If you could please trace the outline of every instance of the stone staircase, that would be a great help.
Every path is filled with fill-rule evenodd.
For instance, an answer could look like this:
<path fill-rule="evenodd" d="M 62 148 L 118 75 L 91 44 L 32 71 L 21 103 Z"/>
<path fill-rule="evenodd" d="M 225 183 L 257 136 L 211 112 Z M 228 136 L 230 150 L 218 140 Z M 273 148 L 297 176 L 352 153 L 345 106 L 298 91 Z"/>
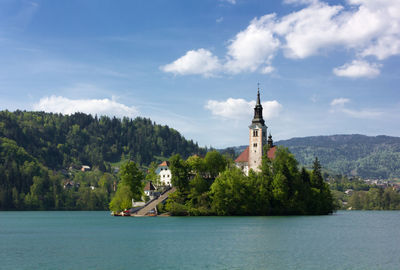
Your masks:
<path fill-rule="evenodd" d="M 177 188 L 173 187 L 164 193 L 158 198 L 150 202 L 136 212 L 132 213 L 131 216 L 144 216 L 148 213 L 153 209 L 155 209 L 158 204 L 168 199 L 169 194 L 170 194 L 176 191 L 176 189 Z"/>

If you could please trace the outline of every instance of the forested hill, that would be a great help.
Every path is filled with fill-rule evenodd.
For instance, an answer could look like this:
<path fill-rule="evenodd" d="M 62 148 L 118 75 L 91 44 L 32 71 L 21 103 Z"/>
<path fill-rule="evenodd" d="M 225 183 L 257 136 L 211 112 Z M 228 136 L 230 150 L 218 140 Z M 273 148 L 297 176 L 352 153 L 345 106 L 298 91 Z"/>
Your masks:
<path fill-rule="evenodd" d="M 310 136 L 310 137 L 295 138 L 275 142 L 276 145 L 281 145 L 289 148 L 301 165 L 310 168 L 316 156 L 320 161 L 323 169 L 335 174 L 360 176 L 363 178 L 400 178 L 400 137 L 380 136 L 368 136 L 355 134 L 353 135 Z M 226 152 L 236 157 L 248 146 L 239 146 L 219 150 L 224 153 Z"/>
<path fill-rule="evenodd" d="M 103 210 L 108 209 L 108 204 L 114 193 L 118 177 L 114 172 L 112 163 L 129 160 L 133 160 L 143 167 L 158 159 L 167 158 L 174 154 L 178 153 L 185 158 L 193 154 L 204 155 L 207 149 L 199 148 L 197 144 L 192 141 L 188 141 L 175 130 L 168 127 L 154 124 L 150 119 L 139 118 L 133 119 L 123 118 L 95 117 L 81 113 L 77 113 L 70 116 L 40 112 L 17 112 L 0 111 L 0 210 L 29 210 Z M 91 171 L 81 172 L 82 165 L 91 166 Z"/>
<path fill-rule="evenodd" d="M 336 173 L 347 175 L 357 175 L 366 178 L 400 178 L 400 137 L 380 136 L 375 137 L 355 134 L 353 135 L 311 136 L 313 137 L 295 138 L 276 142 L 276 144 L 286 146 L 295 156 L 301 165 L 310 166 L 315 157 L 319 158 L 321 163 L 324 168 Z"/>
<path fill-rule="evenodd" d="M 102 116 L 98 118 L 82 113 L 76 113 L 70 116 L 66 115 L 41 112 L 32 112 L 18 111 L 14 112 L 0 111 L 0 138 L 6 138 L 12 140 L 19 147 L 46 167 L 57 170 L 74 166 L 88 165 L 97 168 L 102 171 L 109 170 L 109 163 L 116 162 L 122 159 L 129 159 L 143 165 L 147 165 L 154 160 L 156 156 L 169 157 L 174 154 L 178 153 L 185 157 L 194 154 L 204 154 L 206 150 L 201 148 L 195 143 L 186 139 L 177 131 L 166 126 L 157 125 L 149 119 L 141 118 L 132 119 L 126 118 L 121 119 Z"/>

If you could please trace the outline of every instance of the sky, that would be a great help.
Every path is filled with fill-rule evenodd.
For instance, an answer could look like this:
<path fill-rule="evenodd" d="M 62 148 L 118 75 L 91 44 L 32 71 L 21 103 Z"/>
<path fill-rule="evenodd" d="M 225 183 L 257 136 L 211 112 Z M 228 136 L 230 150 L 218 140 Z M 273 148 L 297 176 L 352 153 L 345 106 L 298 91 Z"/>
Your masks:
<path fill-rule="evenodd" d="M 0 0 L 0 110 L 18 110 L 54 112 L 68 114 L 79 112 L 120 117 L 144 117 L 177 130 L 200 145 L 220 148 L 248 144 L 248 127 L 251 122 L 259 83 L 266 124 L 274 139 L 281 140 L 296 137 L 339 134 L 356 134 L 400 136 L 400 1 L 396 0 L 275 0 L 192 0 L 104 1 Z"/>

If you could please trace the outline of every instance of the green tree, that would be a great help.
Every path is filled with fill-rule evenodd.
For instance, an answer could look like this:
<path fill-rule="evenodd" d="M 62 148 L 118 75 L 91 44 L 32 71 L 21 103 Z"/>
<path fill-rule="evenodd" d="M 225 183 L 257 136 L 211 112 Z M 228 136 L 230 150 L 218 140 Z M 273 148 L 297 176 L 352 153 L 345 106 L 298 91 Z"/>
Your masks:
<path fill-rule="evenodd" d="M 148 183 L 148 181 L 152 181 L 152 182 L 155 186 L 159 186 L 161 185 L 160 178 L 160 174 L 159 176 L 156 172 L 156 170 L 158 166 L 156 162 L 151 162 L 151 163 L 148 169 L 145 179 Z"/>
<path fill-rule="evenodd" d="M 189 185 L 189 167 L 186 162 L 182 159 L 178 153 L 170 158 L 170 168 L 172 176 L 172 177 L 171 181 L 173 186 L 174 186 L 181 192 L 183 192 L 188 191 Z"/>
<path fill-rule="evenodd" d="M 209 172 L 211 177 L 213 178 L 217 177 L 219 173 L 224 171 L 227 165 L 227 161 L 224 156 L 219 153 L 218 151 L 214 150 L 207 153 L 204 159 L 206 169 Z"/>
<path fill-rule="evenodd" d="M 132 204 L 132 199 L 136 200 L 136 201 L 140 200 L 143 194 L 143 174 L 138 168 L 136 164 L 132 161 L 128 161 L 128 162 L 121 166 L 120 176 L 120 180 L 117 191 L 114 197 L 110 203 L 110 210 L 115 211 L 120 211 L 124 209 L 130 208 Z"/>

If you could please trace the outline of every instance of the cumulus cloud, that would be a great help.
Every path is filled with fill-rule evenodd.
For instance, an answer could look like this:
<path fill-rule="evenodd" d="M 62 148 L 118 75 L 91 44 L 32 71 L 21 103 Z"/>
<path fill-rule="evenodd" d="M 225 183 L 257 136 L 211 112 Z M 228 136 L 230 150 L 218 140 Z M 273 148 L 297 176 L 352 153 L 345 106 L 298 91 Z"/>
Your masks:
<path fill-rule="evenodd" d="M 304 58 L 317 53 L 322 49 L 336 46 L 340 46 L 349 49 L 354 49 L 356 53 L 363 56 L 372 55 L 380 59 L 400 53 L 400 2 L 396 0 L 349 0 L 347 8 L 341 5 L 329 5 L 323 2 L 311 1 L 310 5 L 298 11 L 283 17 L 276 24 L 276 32 L 281 35 L 286 41 L 284 45 L 285 55 L 292 58 Z"/>
<path fill-rule="evenodd" d="M 377 118 L 383 114 L 382 112 L 374 109 L 366 109 L 358 110 L 350 109 L 345 107 L 345 104 L 350 102 L 350 99 L 346 98 L 336 98 L 335 100 L 334 98 L 330 104 L 331 106 L 331 113 L 343 113 L 351 117 L 355 118 L 368 119 L 372 119 Z"/>
<path fill-rule="evenodd" d="M 347 77 L 357 78 L 358 77 L 368 77 L 370 78 L 378 76 L 380 74 L 380 70 L 379 69 L 381 65 L 375 64 L 371 64 L 365 61 L 361 60 L 355 60 L 350 63 L 345 64 L 342 66 L 333 69 L 333 73 L 338 76 Z"/>
<path fill-rule="evenodd" d="M 189 51 L 183 56 L 174 62 L 165 66 L 164 71 L 182 75 L 189 74 L 200 74 L 209 76 L 219 72 L 233 73 L 250 72 L 270 73 L 273 69 L 272 60 L 279 50 L 283 51 L 285 57 L 295 59 L 302 59 L 335 49 L 353 53 L 359 62 L 355 62 L 336 69 L 334 73 L 339 76 L 364 77 L 371 77 L 379 75 L 378 65 L 370 64 L 365 72 L 366 62 L 361 59 L 371 55 L 378 60 L 382 60 L 394 55 L 400 55 L 400 0 L 347 0 L 345 5 L 340 4 L 332 5 L 322 1 L 314 0 L 284 0 L 288 4 L 303 5 L 301 9 L 280 17 L 275 14 L 268 14 L 251 20 L 247 28 L 238 33 L 228 42 L 226 55 L 221 59 L 202 48 L 196 51 Z M 363 63 L 364 73 L 362 73 L 360 68 Z M 194 61 L 193 59 L 202 59 Z"/>
<path fill-rule="evenodd" d="M 244 71 L 248 71 L 255 72 L 260 66 L 265 65 L 269 66 L 274 54 L 280 43 L 278 39 L 274 37 L 272 30 L 273 21 L 276 15 L 264 15 L 259 19 L 253 19 L 248 27 L 243 31 L 239 32 L 233 40 L 231 40 L 228 50 L 227 55 L 228 60 L 225 65 L 225 69 L 229 72 L 234 73 L 238 73 Z"/>
<path fill-rule="evenodd" d="M 241 99 L 228 98 L 227 100 L 223 101 L 209 100 L 205 106 L 206 109 L 210 110 L 213 115 L 218 116 L 224 118 L 236 120 L 244 119 L 248 119 L 251 114 L 253 113 L 253 109 L 256 103 L 255 101 L 248 101 Z M 267 120 L 278 116 L 282 109 L 282 106 L 277 100 L 262 102 L 264 117 Z"/>
<path fill-rule="evenodd" d="M 132 106 L 130 107 L 120 103 L 113 99 L 70 99 L 65 97 L 59 96 L 52 96 L 48 97 L 44 97 L 39 100 L 39 102 L 33 105 L 33 109 L 39 111 L 67 114 L 72 114 L 76 112 L 81 112 L 85 113 L 92 114 L 122 117 L 126 116 L 129 117 L 136 117 L 138 114 L 138 110 Z"/>
<path fill-rule="evenodd" d="M 160 68 L 165 72 L 170 72 L 175 74 L 184 75 L 189 75 L 194 74 L 208 76 L 212 76 L 212 74 L 220 68 L 219 59 L 209 51 L 201 48 L 202 49 L 188 51 L 186 54 L 173 62 Z"/>

